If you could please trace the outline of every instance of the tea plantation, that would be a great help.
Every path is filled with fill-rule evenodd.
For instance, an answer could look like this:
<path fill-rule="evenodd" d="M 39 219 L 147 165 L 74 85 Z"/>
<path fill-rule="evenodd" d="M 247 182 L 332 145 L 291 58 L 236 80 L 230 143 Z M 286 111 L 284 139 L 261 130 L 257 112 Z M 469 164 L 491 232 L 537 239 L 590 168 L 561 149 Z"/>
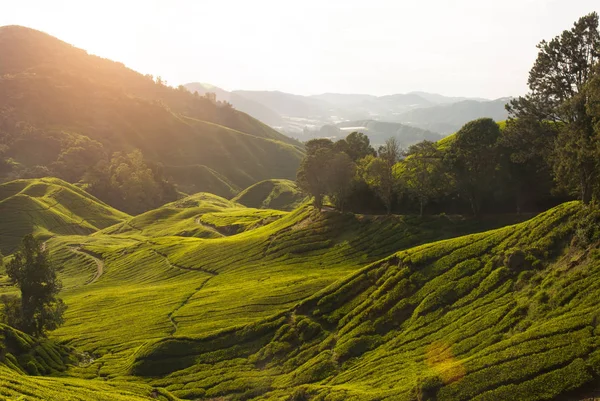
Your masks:
<path fill-rule="evenodd" d="M 42 238 L 65 286 L 60 296 L 69 304 L 64 325 L 39 342 L 3 325 L 0 330 L 0 398 L 98 400 L 176 399 L 237 400 L 514 400 L 582 399 L 597 387 L 600 370 L 600 337 L 598 300 L 600 296 L 600 254 L 595 244 L 581 243 L 577 224 L 584 210 L 579 203 L 566 203 L 522 223 L 519 215 L 473 220 L 455 216 L 375 216 L 320 212 L 305 204 L 287 212 L 252 204 L 253 208 L 209 194 L 197 194 L 133 218 L 104 205 L 77 188 L 55 179 L 17 181 L 0 186 L 1 250 L 10 255 L 27 229 Z M 16 292 L 0 271 L 0 293 Z"/>

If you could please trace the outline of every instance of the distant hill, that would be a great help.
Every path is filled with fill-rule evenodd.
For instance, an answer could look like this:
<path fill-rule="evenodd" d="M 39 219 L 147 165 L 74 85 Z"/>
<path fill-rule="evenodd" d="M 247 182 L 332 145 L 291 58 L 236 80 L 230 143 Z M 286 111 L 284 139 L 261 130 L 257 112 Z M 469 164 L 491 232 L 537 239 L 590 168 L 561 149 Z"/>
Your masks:
<path fill-rule="evenodd" d="M 461 128 L 464 124 L 472 120 L 483 117 L 488 117 L 498 121 L 506 120 L 508 116 L 505 106 L 508 102 L 510 98 L 503 98 L 492 101 L 464 100 L 459 102 L 432 106 L 433 107 L 415 109 L 403 113 L 393 118 L 393 120 L 427 129 L 444 134 L 448 134 L 456 131 Z"/>
<path fill-rule="evenodd" d="M 220 103 L 214 103 L 203 97 L 194 95 L 182 87 L 176 89 L 127 68 L 122 64 L 90 55 L 85 52 L 42 32 L 18 26 L 0 27 L 0 101 L 1 132 L 4 156 L 11 159 L 14 166 L 50 166 L 58 161 L 61 153 L 91 139 L 98 142 L 106 153 L 140 149 L 146 158 L 163 164 L 166 173 L 187 192 L 213 191 L 213 183 L 220 185 L 214 191 L 224 194 L 223 181 L 234 193 L 256 182 L 270 178 L 293 178 L 303 154 L 300 144 L 246 114 Z M 204 175 L 194 176 L 199 167 L 203 169 Z"/>
<path fill-rule="evenodd" d="M 264 123 L 273 126 L 281 126 L 284 120 L 281 115 L 259 102 L 249 99 L 238 93 L 230 92 L 215 86 L 209 84 L 199 83 L 188 83 L 190 84 L 183 85 L 192 93 L 197 92 L 202 96 L 210 92 L 215 93 L 217 100 L 231 103 L 234 108 L 250 115 Z"/>
<path fill-rule="evenodd" d="M 307 199 L 307 195 L 300 190 L 294 181 L 279 179 L 272 179 L 259 182 L 240 192 L 233 200 L 248 207 L 289 211 L 294 209 Z"/>
<path fill-rule="evenodd" d="M 437 141 L 443 137 L 440 134 L 430 131 L 400 123 L 378 121 L 372 120 L 363 120 L 361 121 L 353 121 L 336 124 L 336 127 L 339 131 L 340 138 L 344 137 L 354 131 L 362 132 L 369 137 L 372 145 L 376 147 L 385 143 L 385 140 L 392 137 L 396 138 L 401 146 L 406 148 L 416 143 L 424 140 Z"/>
<path fill-rule="evenodd" d="M 449 104 L 467 100 L 472 100 L 484 102 L 490 100 L 482 98 L 458 97 L 451 97 L 438 94 L 419 91 L 414 91 L 409 94 L 417 95 L 427 100 L 433 104 Z"/>
<path fill-rule="evenodd" d="M 319 117 L 325 117 L 329 115 L 329 111 L 332 105 L 327 102 L 320 99 L 286 93 L 278 91 L 257 91 L 237 90 L 232 92 L 262 104 L 283 116 L 294 117 L 312 118 Z"/>
<path fill-rule="evenodd" d="M 468 97 L 451 97 L 433 93 L 415 91 L 410 93 L 379 96 L 359 94 L 326 93 L 317 95 L 303 96 L 277 91 L 246 91 L 240 90 L 228 92 L 209 84 L 190 83 L 185 86 L 191 91 L 197 91 L 201 94 L 208 92 L 215 92 L 218 98 L 231 102 L 237 109 L 244 111 L 281 131 L 305 141 L 309 139 L 322 127 L 359 120 L 373 120 L 403 123 L 443 135 L 454 132 L 467 122 L 479 118 L 488 117 L 497 120 L 505 120 L 508 114 L 504 109 L 507 98 L 492 100 Z"/>

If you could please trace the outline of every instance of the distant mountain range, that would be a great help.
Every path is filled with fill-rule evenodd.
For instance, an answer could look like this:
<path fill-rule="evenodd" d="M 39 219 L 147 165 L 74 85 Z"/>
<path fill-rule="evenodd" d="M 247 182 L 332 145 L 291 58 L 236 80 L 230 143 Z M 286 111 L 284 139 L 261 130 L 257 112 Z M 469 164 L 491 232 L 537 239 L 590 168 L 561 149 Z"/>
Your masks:
<path fill-rule="evenodd" d="M 227 91 L 209 84 L 191 83 L 184 86 L 192 92 L 197 92 L 202 95 L 208 92 L 216 93 L 217 99 L 229 102 L 237 109 L 251 115 L 283 133 L 304 140 L 314 136 L 322 127 L 357 121 L 370 121 L 391 122 L 423 129 L 441 135 L 446 135 L 456 131 L 467 122 L 476 118 L 489 117 L 499 121 L 507 119 L 505 107 L 510 98 L 503 98 L 492 100 L 479 98 L 457 97 L 449 97 L 437 94 L 424 92 L 415 92 L 382 96 L 376 96 L 364 94 L 347 94 L 327 93 L 319 95 L 307 96 L 296 95 L 277 91 Z M 378 142 L 379 138 L 373 137 L 372 141 Z"/>

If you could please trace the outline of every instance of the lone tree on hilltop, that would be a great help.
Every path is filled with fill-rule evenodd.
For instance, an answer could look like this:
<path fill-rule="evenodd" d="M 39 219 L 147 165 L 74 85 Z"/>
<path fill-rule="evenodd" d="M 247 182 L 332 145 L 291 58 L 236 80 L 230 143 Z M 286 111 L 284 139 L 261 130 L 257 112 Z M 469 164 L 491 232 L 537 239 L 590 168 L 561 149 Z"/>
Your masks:
<path fill-rule="evenodd" d="M 13 297 L 3 297 L 4 309 L 4 319 L 6 323 L 27 333 L 36 336 L 44 335 L 46 331 L 55 329 L 63 323 L 63 316 L 66 306 L 61 299 L 56 297 L 62 287 L 55 270 L 48 259 L 48 253 L 32 235 L 27 235 L 23 241 L 20 249 L 6 267 L 7 274 L 13 283 L 19 287 L 21 295 L 20 299 Z"/>

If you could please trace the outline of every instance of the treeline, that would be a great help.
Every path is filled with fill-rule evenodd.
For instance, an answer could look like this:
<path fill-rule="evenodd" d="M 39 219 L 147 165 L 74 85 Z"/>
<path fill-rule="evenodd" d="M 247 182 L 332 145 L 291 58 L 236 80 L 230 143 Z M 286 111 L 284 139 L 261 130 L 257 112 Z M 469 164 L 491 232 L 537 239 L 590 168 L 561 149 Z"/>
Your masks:
<path fill-rule="evenodd" d="M 89 192 L 117 209 L 133 214 L 137 214 L 160 206 L 177 199 L 178 195 L 175 185 L 167 180 L 160 164 L 146 160 L 140 150 L 134 150 L 128 153 L 122 152 L 111 152 L 101 143 L 83 135 L 73 134 L 62 131 L 50 131 L 37 129 L 29 124 L 21 124 L 17 130 L 0 132 L 0 140 L 4 143 L 0 147 L 0 176 L 4 176 L 6 180 L 25 178 L 38 178 L 53 176 L 63 179 L 69 182 L 78 183 Z M 10 155 L 16 155 L 28 164 L 16 163 Z"/>
<path fill-rule="evenodd" d="M 465 124 L 456 134 L 436 143 L 424 141 L 402 151 L 393 138 L 375 152 L 366 136 L 356 132 L 337 142 L 324 139 L 312 140 L 306 143 L 307 155 L 298 172 L 298 184 L 315 199 L 315 206 L 321 208 L 326 196 L 338 209 L 366 213 L 461 213 L 470 212 L 475 215 L 486 213 L 538 211 L 568 199 L 580 199 L 587 204 L 600 198 L 600 38 L 598 14 L 592 13 L 579 19 L 572 28 L 548 42 L 543 41 L 538 45 L 539 53 L 528 79 L 529 93 L 510 102 L 507 106 L 509 120 L 498 124 L 490 119 L 479 119 Z"/>

